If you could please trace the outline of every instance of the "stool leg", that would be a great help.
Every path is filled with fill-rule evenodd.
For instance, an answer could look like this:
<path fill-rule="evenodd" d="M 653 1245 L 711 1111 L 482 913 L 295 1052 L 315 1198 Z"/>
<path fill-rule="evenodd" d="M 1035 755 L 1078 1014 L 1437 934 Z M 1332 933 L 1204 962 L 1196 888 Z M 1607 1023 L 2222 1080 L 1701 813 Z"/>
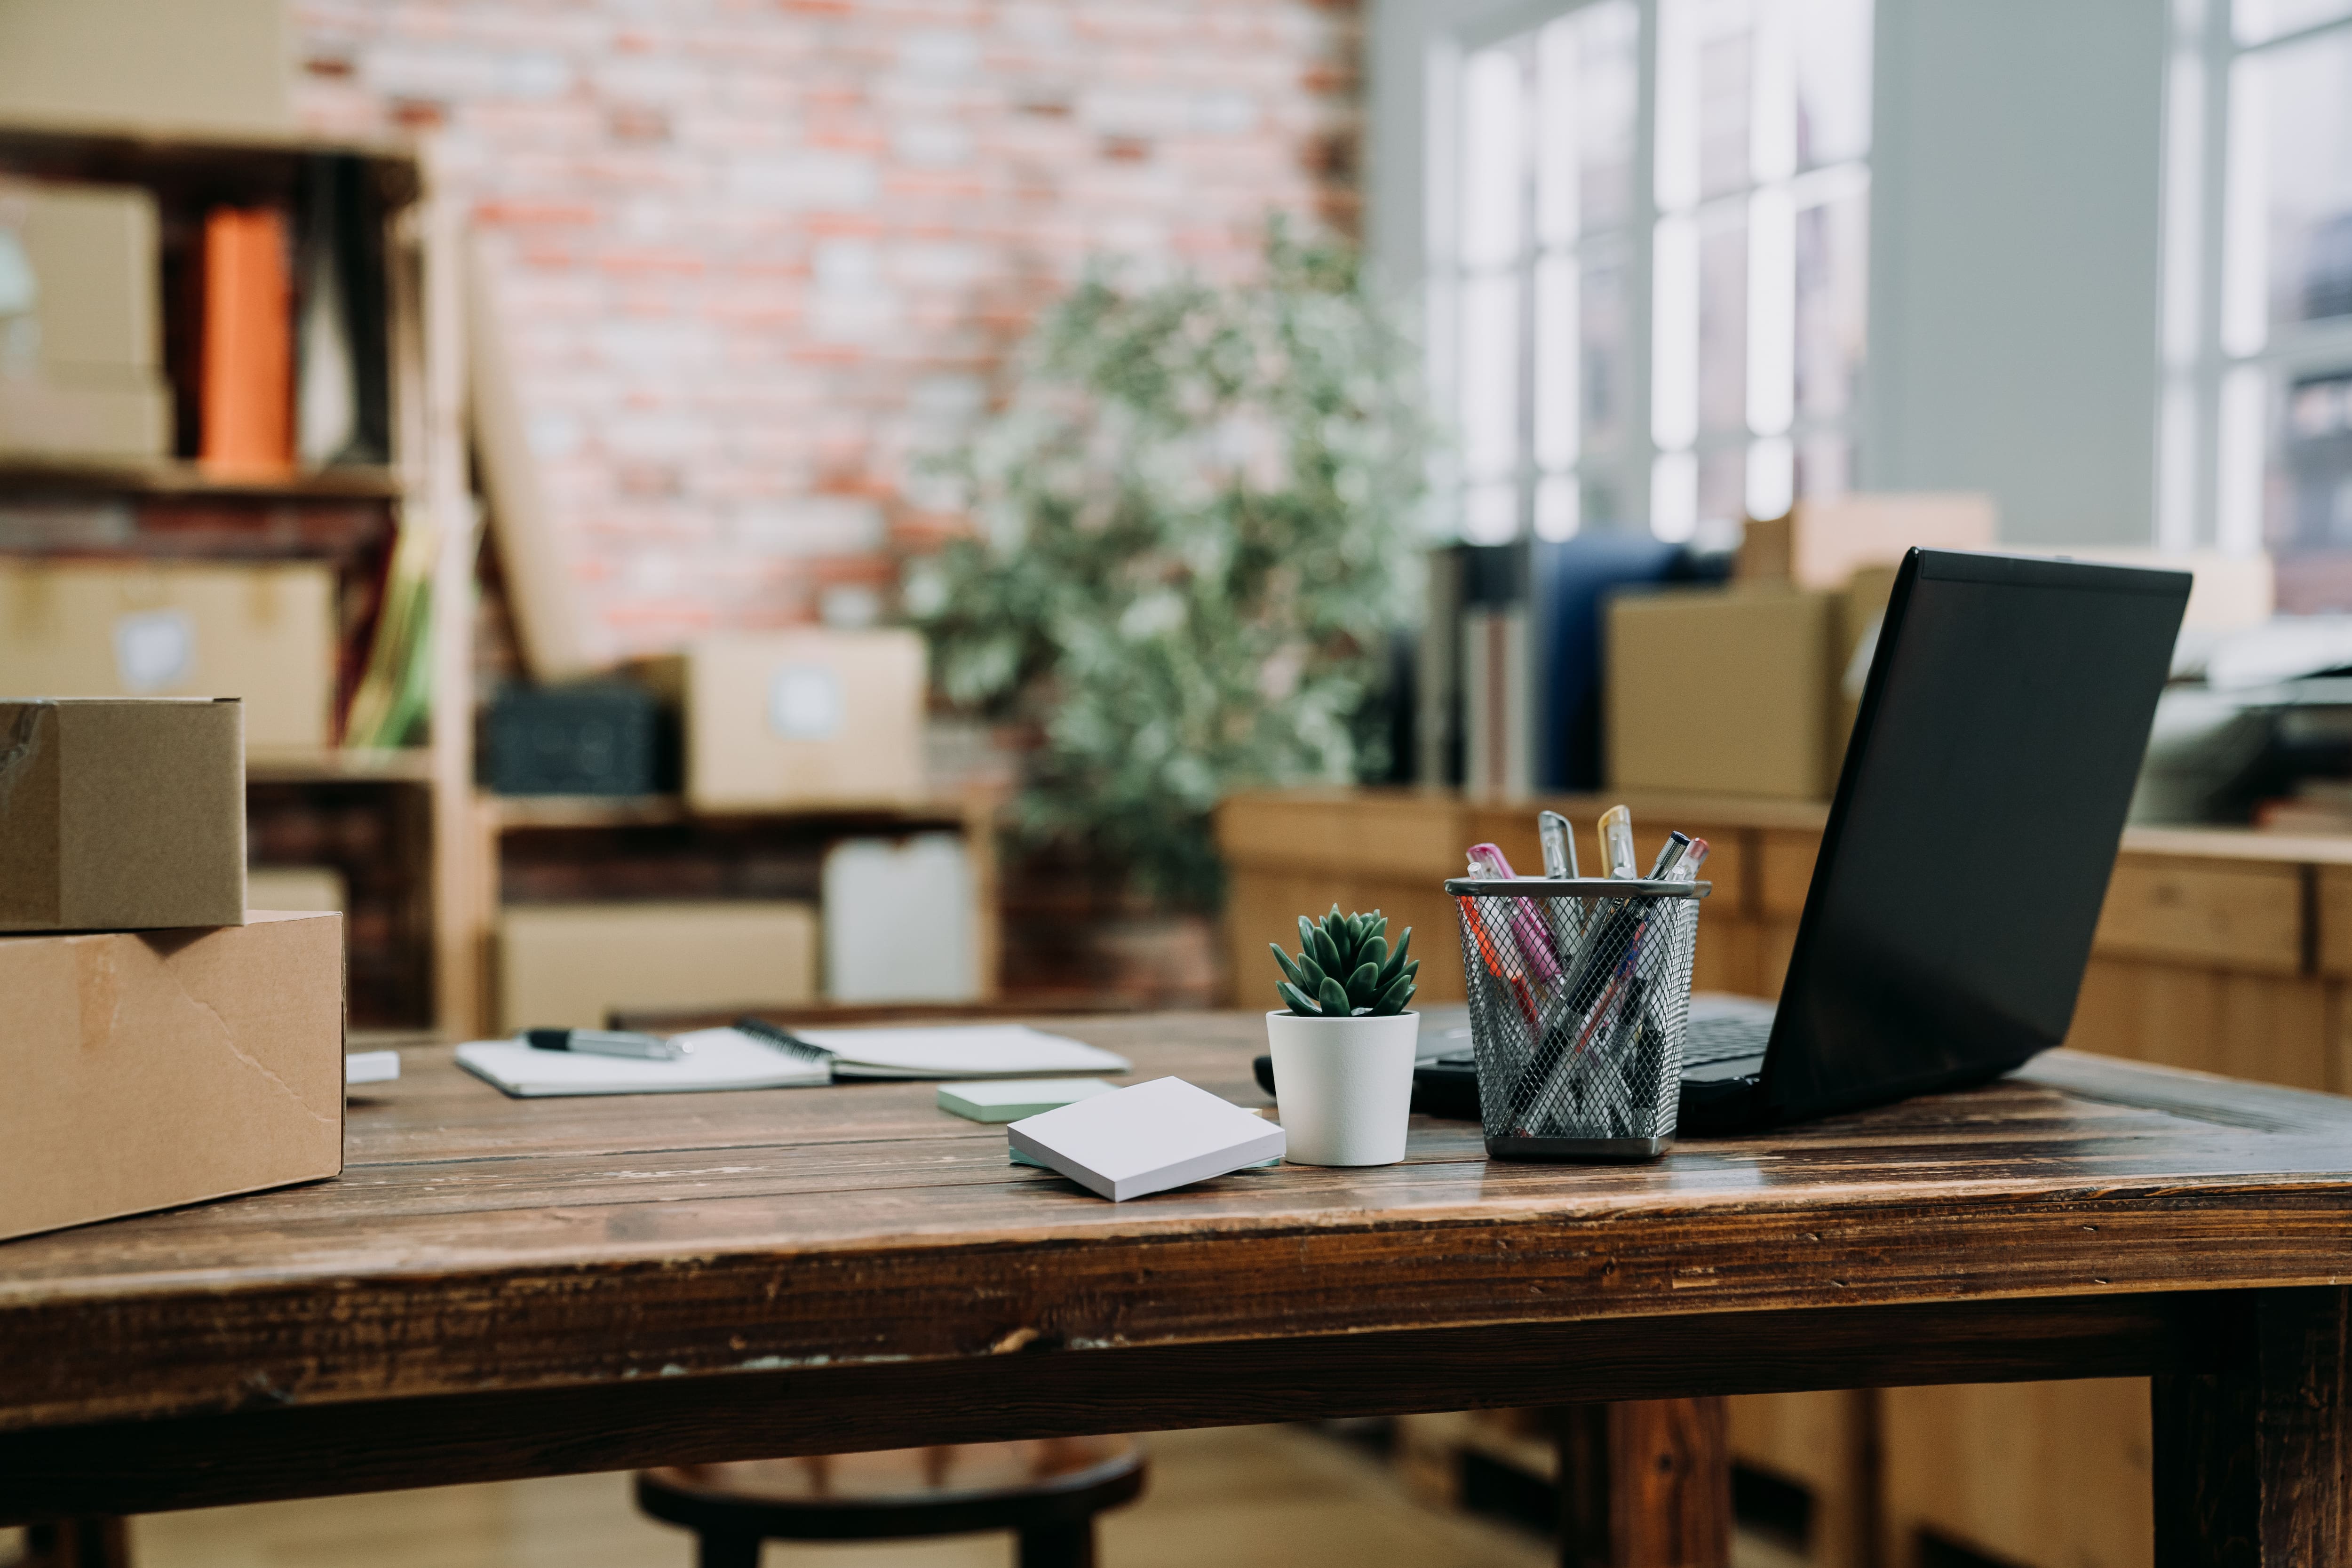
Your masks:
<path fill-rule="evenodd" d="M 1093 1524 L 1090 1520 L 1072 1524 L 1040 1525 L 1021 1531 L 1018 1537 L 1017 1568 L 1094 1568 L 1096 1559 Z"/>
<path fill-rule="evenodd" d="M 759 1568 L 762 1542 L 760 1537 L 740 1537 L 712 1533 L 702 1533 L 698 1536 L 698 1568 Z"/>
<path fill-rule="evenodd" d="M 26 1539 L 26 1555 L 21 1559 L 20 1568 L 128 1568 L 131 1562 L 126 1521 L 120 1518 L 87 1518 L 34 1523 L 28 1527 Z"/>

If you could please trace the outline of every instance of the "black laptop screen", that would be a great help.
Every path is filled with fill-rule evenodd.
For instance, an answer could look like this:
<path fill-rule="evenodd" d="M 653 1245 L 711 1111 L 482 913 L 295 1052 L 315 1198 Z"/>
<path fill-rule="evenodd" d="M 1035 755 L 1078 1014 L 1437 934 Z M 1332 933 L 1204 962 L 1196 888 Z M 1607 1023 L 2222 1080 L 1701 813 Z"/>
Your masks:
<path fill-rule="evenodd" d="M 2065 1036 L 2190 581 L 2187 574 L 1915 550 L 1898 576 L 1831 816 L 1776 1020 L 1763 1091 L 1780 1115 L 1804 1115 L 1992 1072 L 2057 1043 Z"/>

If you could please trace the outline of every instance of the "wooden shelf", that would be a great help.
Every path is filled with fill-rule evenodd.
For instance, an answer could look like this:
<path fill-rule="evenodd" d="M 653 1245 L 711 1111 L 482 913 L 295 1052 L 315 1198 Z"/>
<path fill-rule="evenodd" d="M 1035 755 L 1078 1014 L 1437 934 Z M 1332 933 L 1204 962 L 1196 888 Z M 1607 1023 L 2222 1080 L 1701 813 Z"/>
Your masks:
<path fill-rule="evenodd" d="M 299 783 L 370 781 L 424 783 L 433 778 L 431 752 L 424 747 L 394 749 L 329 749 L 314 752 L 264 752 L 248 754 L 247 774 L 249 783 Z"/>
<path fill-rule="evenodd" d="M 478 799 L 498 831 L 663 826 L 691 821 L 808 820 L 835 823 L 961 826 L 970 817 L 971 803 L 956 797 L 920 802 L 832 803 L 768 808 L 696 812 L 678 795 L 635 797 L 502 796 L 485 795 Z"/>
<path fill-rule="evenodd" d="M 222 475 L 192 462 L 174 460 L 110 460 L 0 454 L 0 492 L 46 492 L 77 494 L 118 494 L 268 500 L 398 499 L 404 490 L 401 474 L 393 468 L 379 466 L 338 467 L 272 477 Z"/>
<path fill-rule="evenodd" d="M 151 129 L 109 129 L 16 117 L 0 127 L 0 166 L 38 178 L 131 184 L 191 191 L 215 202 L 280 198 L 291 195 L 306 158 L 320 154 L 354 156 L 366 162 L 382 199 L 394 208 L 416 201 L 424 191 L 422 175 L 413 149 L 397 143 L 322 140 L 305 136 L 192 130 L 184 135 Z"/>

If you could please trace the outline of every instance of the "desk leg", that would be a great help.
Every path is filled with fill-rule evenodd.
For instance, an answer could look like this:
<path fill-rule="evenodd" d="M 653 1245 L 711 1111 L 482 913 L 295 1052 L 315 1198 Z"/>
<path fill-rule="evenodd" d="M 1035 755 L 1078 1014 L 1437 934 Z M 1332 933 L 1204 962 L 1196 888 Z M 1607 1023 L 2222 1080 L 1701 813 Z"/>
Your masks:
<path fill-rule="evenodd" d="M 1727 1568 L 1732 1521 L 1727 1414 L 1723 1399 L 1713 1397 L 1571 1405 L 1558 1411 L 1562 1568 Z"/>
<path fill-rule="evenodd" d="M 26 1534 L 27 1553 L 21 1561 L 21 1568 L 131 1568 L 126 1521 L 119 1518 L 89 1518 L 41 1522 L 29 1525 Z"/>
<path fill-rule="evenodd" d="M 2250 1308 L 2242 1342 L 2230 1347 L 2223 1371 L 2158 1377 L 2155 1380 L 2153 1479 L 2157 1568 L 2318 1568 L 2352 1562 L 2352 1290 L 2326 1288 L 2261 1292 Z"/>

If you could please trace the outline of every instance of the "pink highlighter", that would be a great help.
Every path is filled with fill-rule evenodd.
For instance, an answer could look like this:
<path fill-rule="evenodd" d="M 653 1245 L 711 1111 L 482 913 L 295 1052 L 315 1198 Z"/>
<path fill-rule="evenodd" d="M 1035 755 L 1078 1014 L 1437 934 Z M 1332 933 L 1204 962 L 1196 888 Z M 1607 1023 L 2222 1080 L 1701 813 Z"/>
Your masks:
<path fill-rule="evenodd" d="M 1508 923 L 1513 941 L 1528 973 L 1541 984 L 1558 980 L 1562 973 L 1543 920 L 1530 900 L 1515 899 Z M 1466 853 L 1470 875 L 1487 879 L 1515 879 L 1515 874 L 1502 850 L 1491 842 L 1471 846 Z"/>

